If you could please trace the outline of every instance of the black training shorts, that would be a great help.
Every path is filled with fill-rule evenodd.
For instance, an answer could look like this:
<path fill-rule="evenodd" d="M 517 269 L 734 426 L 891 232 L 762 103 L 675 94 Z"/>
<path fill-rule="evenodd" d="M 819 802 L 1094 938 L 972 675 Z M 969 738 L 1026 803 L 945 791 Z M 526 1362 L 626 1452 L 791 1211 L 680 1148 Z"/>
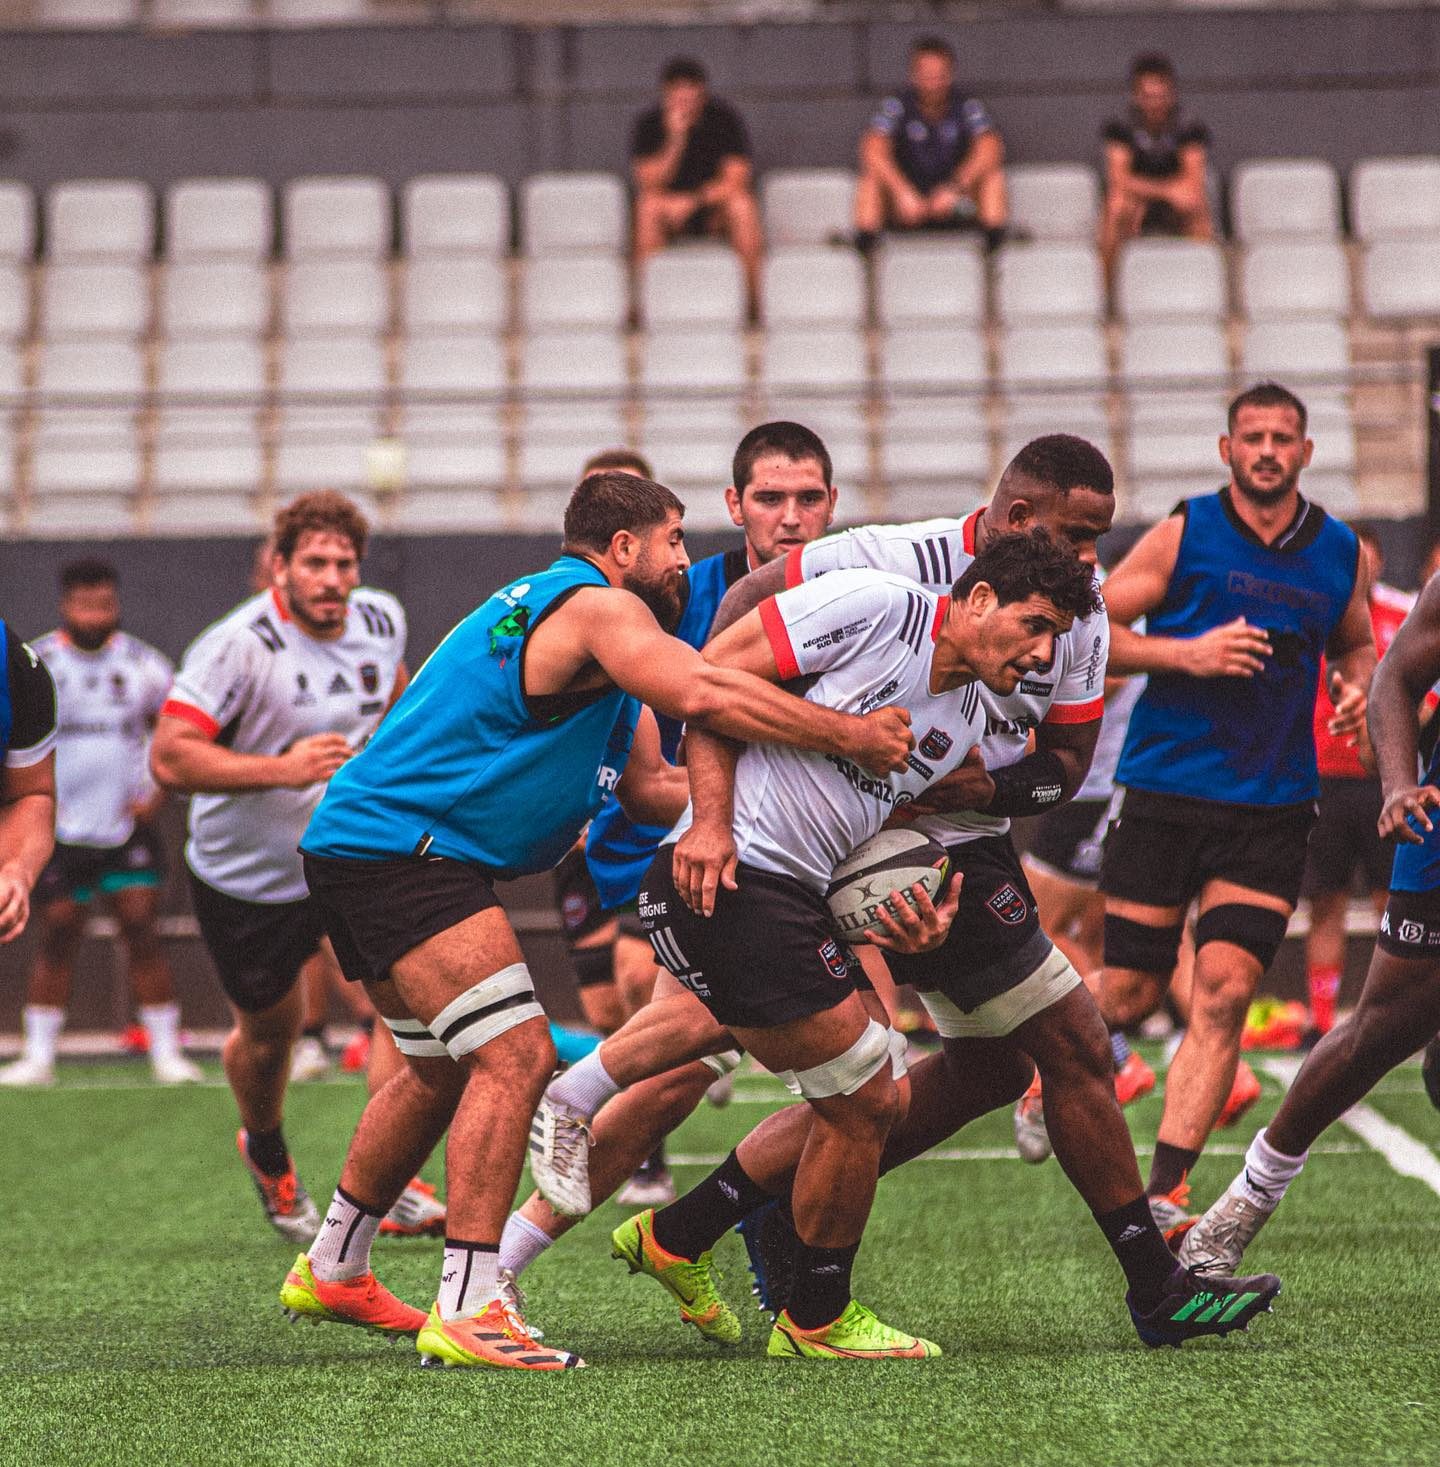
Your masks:
<path fill-rule="evenodd" d="M 491 876 L 481 867 L 443 857 L 428 856 L 372 859 L 331 858 L 302 853 L 306 881 L 320 912 L 345 978 L 356 982 L 385 980 L 394 962 L 430 938 L 491 907 L 499 906 Z"/>
<path fill-rule="evenodd" d="M 573 847 L 553 870 L 552 877 L 555 900 L 565 942 L 573 949 L 575 944 L 602 928 L 610 917 L 602 908 L 600 898 L 590 873 L 583 848 Z"/>
<path fill-rule="evenodd" d="M 1111 821 L 1103 849 L 1101 890 L 1108 896 L 1156 907 L 1185 908 L 1210 880 L 1222 880 L 1278 897 L 1292 906 L 1299 898 L 1309 836 L 1316 817 L 1313 802 L 1271 807 L 1221 803 L 1132 789 L 1125 791 L 1117 817 Z"/>
<path fill-rule="evenodd" d="M 137 825 L 128 840 L 116 847 L 98 847 L 58 842 L 34 889 L 33 900 L 37 908 L 63 899 L 84 903 L 99 895 L 109 895 L 132 887 L 153 888 L 160 886 L 164 869 L 160 844 L 152 831 Z"/>
<path fill-rule="evenodd" d="M 1391 891 L 1381 920 L 1377 941 L 1379 947 L 1391 956 L 1440 964 L 1440 891 Z"/>
<path fill-rule="evenodd" d="M 319 948 L 324 932 L 324 919 L 314 899 L 275 903 L 251 902 L 222 893 L 199 878 L 187 868 L 194 912 L 206 947 L 217 970 L 223 992 L 237 1008 L 251 1013 L 271 1008 L 287 996 L 297 980 L 301 967 Z"/>
<path fill-rule="evenodd" d="M 660 963 L 705 1004 L 720 1024 L 745 1028 L 777 1027 L 835 1007 L 852 993 L 870 989 L 854 952 L 835 935 L 825 898 L 793 878 L 738 865 L 736 890 L 719 889 L 711 918 L 697 917 L 679 897 L 672 878 L 673 845 L 661 846 L 642 883 L 637 910 Z"/>
<path fill-rule="evenodd" d="M 1365 894 L 1388 889 L 1394 852 L 1379 836 L 1378 821 L 1382 806 L 1380 780 L 1362 778 L 1322 778 L 1317 819 L 1309 840 L 1303 887 L 1306 896 L 1350 891 L 1357 869 L 1363 877 Z"/>
<path fill-rule="evenodd" d="M 1033 822 L 1027 854 L 1029 858 L 1076 885 L 1093 888 L 1098 884 L 1102 846 L 1110 803 L 1109 799 L 1081 800 L 1075 799 L 1049 811 Z"/>

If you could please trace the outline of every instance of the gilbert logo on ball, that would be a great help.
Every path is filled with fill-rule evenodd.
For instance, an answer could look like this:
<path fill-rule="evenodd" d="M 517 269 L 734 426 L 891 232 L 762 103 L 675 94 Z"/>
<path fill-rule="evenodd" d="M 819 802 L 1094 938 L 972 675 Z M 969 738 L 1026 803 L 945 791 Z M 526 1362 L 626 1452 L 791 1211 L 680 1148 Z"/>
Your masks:
<path fill-rule="evenodd" d="M 849 939 L 887 931 L 880 914 L 884 910 L 894 916 L 898 909 L 890 894 L 899 892 L 905 905 L 915 904 L 909 890 L 919 884 L 933 903 L 939 900 L 949 873 L 949 858 L 943 847 L 916 829 L 885 829 L 859 845 L 835 870 L 825 896 L 839 936 Z"/>

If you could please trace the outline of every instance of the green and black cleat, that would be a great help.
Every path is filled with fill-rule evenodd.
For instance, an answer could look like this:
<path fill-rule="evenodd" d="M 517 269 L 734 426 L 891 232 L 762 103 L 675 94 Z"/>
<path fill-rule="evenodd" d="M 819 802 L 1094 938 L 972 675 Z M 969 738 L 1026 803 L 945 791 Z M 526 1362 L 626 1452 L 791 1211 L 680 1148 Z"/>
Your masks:
<path fill-rule="evenodd" d="M 1150 1310 L 1142 1313 L 1127 1294 L 1127 1304 L 1140 1339 L 1147 1347 L 1179 1346 L 1188 1339 L 1209 1335 L 1223 1336 L 1234 1330 L 1245 1330 L 1257 1314 L 1270 1311 L 1282 1281 L 1271 1273 L 1237 1278 L 1210 1273 L 1197 1266 L 1176 1268 L 1170 1277 L 1161 1300 Z"/>

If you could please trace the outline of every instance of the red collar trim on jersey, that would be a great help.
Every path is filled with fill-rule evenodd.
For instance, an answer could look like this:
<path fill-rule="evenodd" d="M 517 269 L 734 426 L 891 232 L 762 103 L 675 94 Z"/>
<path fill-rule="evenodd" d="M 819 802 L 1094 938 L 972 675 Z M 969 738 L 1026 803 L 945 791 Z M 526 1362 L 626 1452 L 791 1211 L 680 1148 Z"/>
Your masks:
<path fill-rule="evenodd" d="M 939 597 L 930 633 L 931 642 L 937 641 L 941 626 L 951 603 L 951 597 L 947 595 Z"/>
<path fill-rule="evenodd" d="M 982 506 L 965 519 L 962 529 L 962 543 L 964 552 L 969 555 L 976 556 L 976 530 L 979 518 L 985 511 L 986 506 Z"/>
<path fill-rule="evenodd" d="M 803 562 L 803 546 L 797 546 L 787 553 L 784 561 L 785 573 L 785 589 L 793 589 L 804 582 Z"/>
<path fill-rule="evenodd" d="M 271 593 L 272 601 L 275 609 L 282 622 L 290 622 L 292 619 L 276 587 L 271 587 Z"/>

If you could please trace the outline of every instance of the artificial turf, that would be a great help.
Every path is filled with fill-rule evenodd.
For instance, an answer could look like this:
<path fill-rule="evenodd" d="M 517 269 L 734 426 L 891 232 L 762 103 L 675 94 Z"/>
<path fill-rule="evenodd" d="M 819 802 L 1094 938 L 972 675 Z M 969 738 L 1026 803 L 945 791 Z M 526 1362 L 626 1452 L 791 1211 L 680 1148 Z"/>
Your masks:
<path fill-rule="evenodd" d="M 1245 1334 L 1150 1353 L 1139 1346 L 1122 1304 L 1123 1280 L 1085 1210 L 1053 1161 L 1035 1170 L 996 1154 L 1009 1143 L 1008 1116 L 987 1117 L 952 1142 L 985 1158 L 918 1161 L 883 1182 L 857 1272 L 857 1293 L 889 1320 L 940 1342 L 944 1359 L 879 1365 L 769 1361 L 737 1239 L 721 1243 L 722 1286 L 747 1327 L 741 1346 L 723 1353 L 680 1325 L 666 1295 L 608 1259 L 608 1232 L 625 1214 L 610 1203 L 528 1272 L 529 1318 L 590 1363 L 585 1371 L 541 1376 L 420 1370 L 413 1349 L 332 1326 L 288 1326 L 274 1297 L 294 1251 L 267 1229 L 233 1147 L 234 1113 L 225 1089 L 156 1090 L 130 1067 L 67 1066 L 55 1091 L 0 1094 L 0 1311 L 0 1464 L 43 1464 L 533 1464 L 993 1463 L 998 1464 L 1410 1464 L 1440 1460 L 1440 1293 L 1433 1264 L 1440 1246 L 1440 1198 L 1337 1127 L 1247 1261 L 1285 1278 L 1277 1308 Z M 288 1134 L 307 1184 L 323 1207 L 364 1096 L 358 1083 L 303 1086 L 292 1093 Z M 769 1079 L 745 1077 L 729 1110 L 700 1112 L 673 1139 L 677 1156 L 717 1159 L 781 1094 Z M 380 1242 L 376 1268 L 392 1289 L 423 1307 L 434 1293 L 438 1242 Z M 1371 1103 L 1427 1144 L 1440 1130 L 1412 1067 L 1387 1080 Z M 1232 1175 L 1242 1145 L 1278 1101 L 1270 1080 L 1260 1106 L 1194 1172 L 1195 1200 L 1207 1203 Z M 1138 1145 L 1152 1140 L 1160 1106 L 1153 1096 L 1129 1112 Z M 682 1185 L 702 1173 L 693 1163 L 676 1168 Z"/>

